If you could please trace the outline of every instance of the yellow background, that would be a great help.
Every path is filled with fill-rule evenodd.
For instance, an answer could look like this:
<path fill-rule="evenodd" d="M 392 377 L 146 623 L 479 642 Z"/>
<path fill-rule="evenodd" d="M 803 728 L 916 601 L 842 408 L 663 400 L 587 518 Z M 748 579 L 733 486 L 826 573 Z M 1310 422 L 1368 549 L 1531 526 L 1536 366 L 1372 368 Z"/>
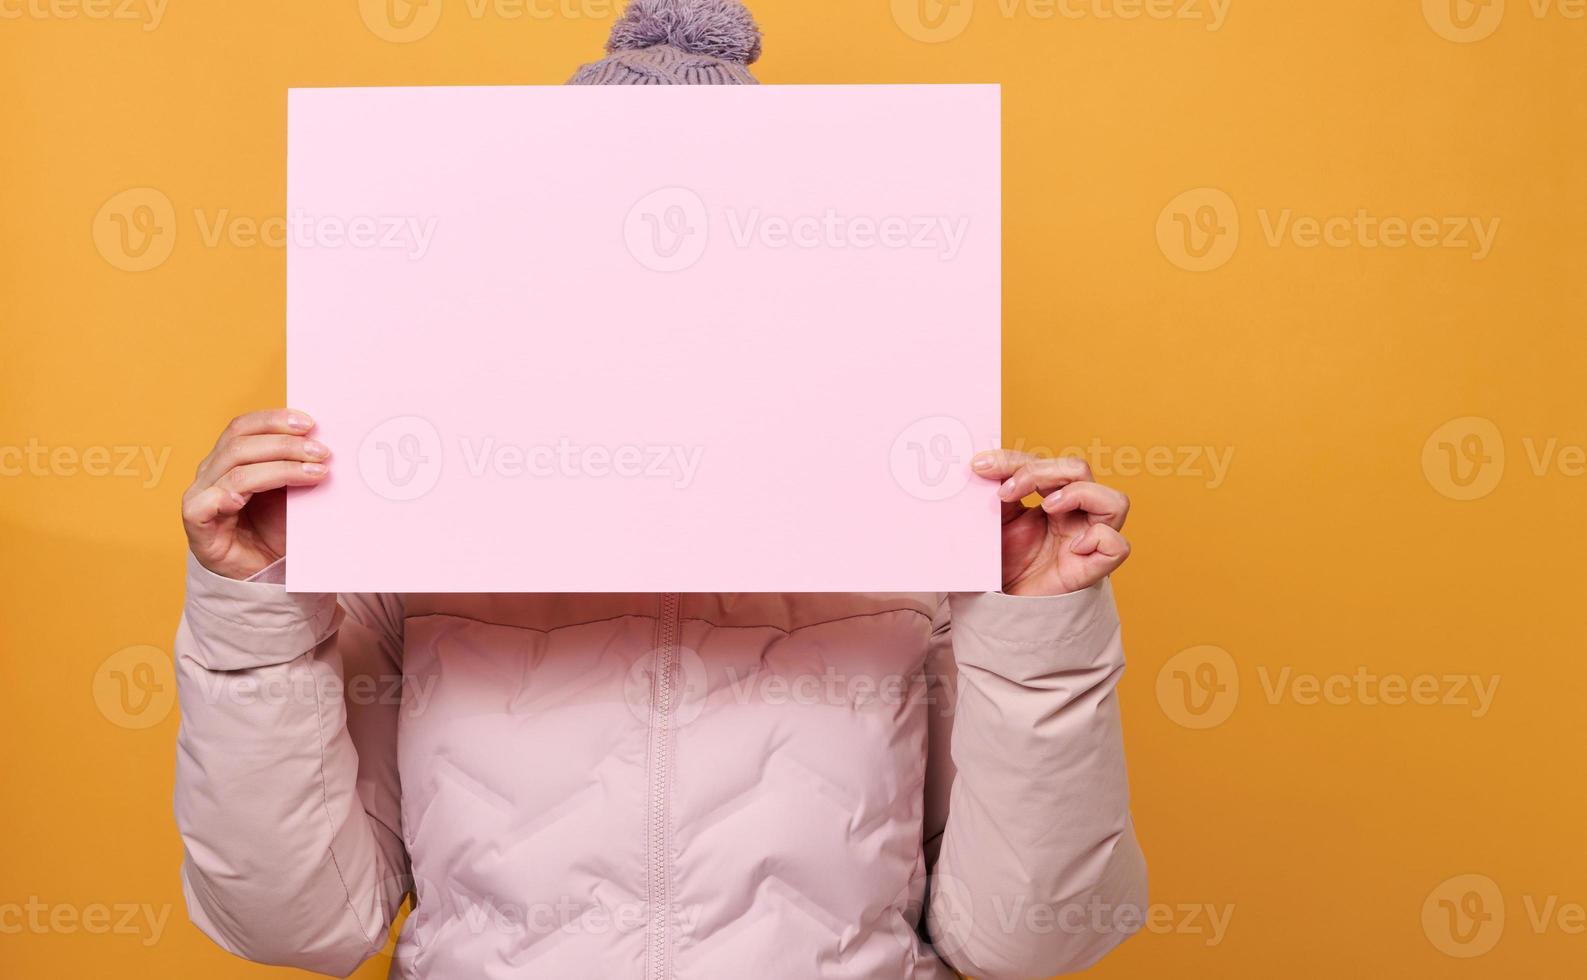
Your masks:
<path fill-rule="evenodd" d="M 1096 970 L 1103 977 L 1580 977 L 1587 955 L 1587 22 L 1541 0 L 1232 0 L 1215 26 L 1208 0 L 760 0 L 764 82 L 999 82 L 1005 87 L 1006 155 L 1006 432 L 1027 446 L 1093 451 L 1106 480 L 1132 494 L 1135 555 L 1117 581 L 1132 665 L 1122 686 L 1135 812 L 1152 871 L 1154 903 L 1175 911 Z M 284 91 L 292 85 L 557 83 L 597 54 L 614 11 L 597 0 L 537 0 L 530 17 L 503 3 L 476 15 L 466 0 L 444 2 L 429 33 L 405 42 L 379 32 L 380 3 L 170 1 L 156 24 L 145 0 L 2 0 L 0 21 L 0 447 L 62 449 L 39 470 L 0 476 L 0 737 L 8 747 L 0 809 L 0 977 L 263 977 L 268 971 L 227 957 L 184 921 L 170 813 L 174 718 L 158 676 L 179 610 L 183 545 L 177 500 L 227 417 L 283 401 L 283 249 L 244 241 L 205 242 L 204 224 L 283 210 Z M 1370 247 L 1352 231 L 1330 246 L 1272 240 L 1266 226 L 1292 215 L 1500 222 L 1491 250 Z M 1486 713 L 1453 691 L 1437 704 L 1382 704 L 1353 686 L 1306 705 L 1277 677 L 1476 675 L 1499 686 Z M 137 272 L 106 235 L 100 207 L 128 189 L 151 187 L 171 203 L 169 257 Z M 170 451 L 157 480 L 80 472 L 93 447 Z M 87 930 L 79 917 L 127 904 L 169 911 L 163 930 Z M 1176 250 L 1174 230 L 1225 228 L 1226 263 L 1206 272 Z M 1439 900 L 1492 915 L 1502 903 L 1503 927 L 1446 929 Z M 1181 475 L 1182 446 L 1234 454 L 1221 482 L 1204 465 Z M 16 929 L 4 908 L 42 902 L 55 926 Z M 1129 451 L 1175 453 L 1172 471 L 1131 467 Z M 1227 931 L 1215 937 L 1183 905 L 1229 913 Z M 154 676 L 124 704 L 116 685 Z"/>

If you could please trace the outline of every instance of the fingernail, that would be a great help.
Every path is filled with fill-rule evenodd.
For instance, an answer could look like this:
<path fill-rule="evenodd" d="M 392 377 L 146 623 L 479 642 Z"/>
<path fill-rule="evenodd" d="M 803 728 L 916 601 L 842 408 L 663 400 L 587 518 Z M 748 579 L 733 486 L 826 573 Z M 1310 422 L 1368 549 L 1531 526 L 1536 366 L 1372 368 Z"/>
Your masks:
<path fill-rule="evenodd" d="M 307 455 L 314 459 L 321 459 L 329 455 L 329 449 L 324 445 L 312 440 L 307 440 L 304 444 L 304 450 Z"/>
<path fill-rule="evenodd" d="M 246 502 L 245 498 L 240 494 L 234 491 L 228 491 L 228 494 L 233 503 L 240 505 L 244 505 Z"/>
<path fill-rule="evenodd" d="M 1081 544 L 1084 538 L 1084 535 L 1077 535 L 1071 542 L 1069 549 L 1072 552 L 1078 553 Z"/>
<path fill-rule="evenodd" d="M 1012 477 L 1001 485 L 999 489 L 999 496 L 1006 498 L 1015 488 L 1015 480 Z"/>
<path fill-rule="evenodd" d="M 993 465 L 993 460 L 989 454 L 980 454 L 973 458 L 971 466 L 974 471 L 981 472 L 992 469 Z"/>
<path fill-rule="evenodd" d="M 305 417 L 297 414 L 289 414 L 287 418 L 287 424 L 289 428 L 298 431 L 306 431 L 312 427 L 312 421 Z"/>
<path fill-rule="evenodd" d="M 1050 511 L 1056 507 L 1061 498 L 1062 490 L 1057 490 L 1047 496 L 1043 501 L 1042 505 L 1044 509 Z"/>
<path fill-rule="evenodd" d="M 307 475 L 316 477 L 325 475 L 328 471 L 327 467 L 318 463 L 302 463 L 303 472 Z"/>

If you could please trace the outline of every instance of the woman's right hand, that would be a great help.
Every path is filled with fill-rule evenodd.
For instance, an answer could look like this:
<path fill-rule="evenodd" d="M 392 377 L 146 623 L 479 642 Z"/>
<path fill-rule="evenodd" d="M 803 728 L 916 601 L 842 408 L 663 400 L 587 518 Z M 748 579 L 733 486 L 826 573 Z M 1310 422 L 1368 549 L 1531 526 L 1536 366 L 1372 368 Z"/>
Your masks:
<path fill-rule="evenodd" d="M 200 463 L 193 483 L 184 494 L 182 510 L 184 525 L 192 553 L 203 566 L 218 575 L 239 580 L 247 579 L 286 555 L 285 487 L 318 485 L 327 477 L 329 448 L 305 436 L 315 425 L 306 413 L 285 409 L 271 409 L 238 416 L 224 429 L 210 454 Z"/>

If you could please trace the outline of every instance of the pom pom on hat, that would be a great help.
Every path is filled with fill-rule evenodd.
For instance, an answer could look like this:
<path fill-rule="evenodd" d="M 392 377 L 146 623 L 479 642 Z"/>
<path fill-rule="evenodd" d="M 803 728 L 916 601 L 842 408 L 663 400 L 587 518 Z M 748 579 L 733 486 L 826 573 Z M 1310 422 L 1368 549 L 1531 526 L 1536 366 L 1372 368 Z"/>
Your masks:
<path fill-rule="evenodd" d="M 739 0 L 633 0 L 613 27 L 606 49 L 611 53 L 665 45 L 687 52 L 745 65 L 754 63 L 761 55 L 761 35 L 753 17 Z"/>

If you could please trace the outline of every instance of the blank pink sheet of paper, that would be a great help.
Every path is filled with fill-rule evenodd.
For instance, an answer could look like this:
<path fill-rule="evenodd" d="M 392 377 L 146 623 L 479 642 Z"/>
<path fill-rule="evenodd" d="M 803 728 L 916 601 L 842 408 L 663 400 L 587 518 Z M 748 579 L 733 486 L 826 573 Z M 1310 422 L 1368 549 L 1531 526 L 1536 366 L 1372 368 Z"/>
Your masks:
<path fill-rule="evenodd" d="M 970 454 L 1000 443 L 1000 96 L 996 85 L 893 86 L 339 88 L 289 92 L 287 307 L 289 405 L 312 414 L 334 458 L 327 483 L 289 495 L 287 587 L 312 592 L 776 592 L 989 590 L 1001 586 L 997 488 L 969 474 Z"/>

